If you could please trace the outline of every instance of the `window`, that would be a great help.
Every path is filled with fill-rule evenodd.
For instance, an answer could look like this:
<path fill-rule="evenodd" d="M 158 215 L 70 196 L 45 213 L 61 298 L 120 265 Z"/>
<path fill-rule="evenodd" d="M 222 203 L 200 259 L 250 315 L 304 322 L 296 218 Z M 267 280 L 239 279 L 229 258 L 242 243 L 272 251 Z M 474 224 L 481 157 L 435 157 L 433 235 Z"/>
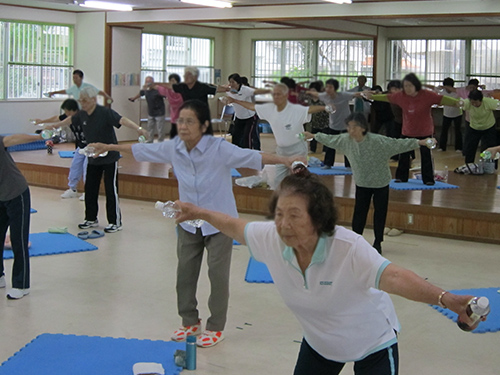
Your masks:
<path fill-rule="evenodd" d="M 478 78 L 482 84 L 486 85 L 486 88 L 490 89 L 499 88 L 500 84 L 500 40 L 471 40 L 471 59 L 470 78 Z"/>
<path fill-rule="evenodd" d="M 254 41 L 254 71 L 253 78 L 255 86 L 263 87 L 265 80 L 278 81 L 284 76 L 291 77 L 298 81 L 326 80 L 330 78 L 339 79 L 341 91 L 357 85 L 356 78 L 361 74 L 366 75 L 370 82 L 373 77 L 373 40 L 323 40 L 315 41 L 311 40 L 291 41 L 276 40 L 274 41 Z"/>
<path fill-rule="evenodd" d="M 20 98 L 41 98 L 44 92 L 66 89 L 71 85 L 71 75 L 73 68 L 73 28 L 69 26 L 10 22 L 0 22 L 0 81 L 1 99 Z"/>
<path fill-rule="evenodd" d="M 441 84 L 443 79 L 447 77 L 453 78 L 461 86 L 466 80 L 467 73 L 466 58 L 466 40 L 391 40 L 390 79 L 401 79 L 407 74 L 411 72 L 415 74 L 425 83 L 437 86 Z"/>
<path fill-rule="evenodd" d="M 142 34 L 142 58 L 141 71 L 142 81 L 146 76 L 151 75 L 157 81 L 167 81 L 170 74 L 177 73 L 182 77 L 186 66 L 195 66 L 200 70 L 199 81 L 209 83 L 213 82 L 214 77 L 213 54 L 213 39 L 173 36 L 154 34 Z"/>

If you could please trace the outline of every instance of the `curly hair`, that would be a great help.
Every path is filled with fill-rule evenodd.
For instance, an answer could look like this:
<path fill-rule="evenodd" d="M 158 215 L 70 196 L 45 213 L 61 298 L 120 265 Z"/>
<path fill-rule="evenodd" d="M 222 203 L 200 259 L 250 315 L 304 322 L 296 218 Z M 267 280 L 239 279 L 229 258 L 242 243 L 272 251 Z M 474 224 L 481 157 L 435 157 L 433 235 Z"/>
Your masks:
<path fill-rule="evenodd" d="M 333 234 L 338 217 L 332 193 L 321 181 L 318 176 L 308 171 L 306 167 L 298 169 L 294 169 L 294 173 L 283 179 L 279 187 L 272 196 L 269 203 L 270 218 L 274 219 L 278 200 L 280 196 L 287 195 L 300 195 L 307 199 L 308 205 L 308 210 L 311 220 L 319 235 L 325 233 L 329 236 Z"/>

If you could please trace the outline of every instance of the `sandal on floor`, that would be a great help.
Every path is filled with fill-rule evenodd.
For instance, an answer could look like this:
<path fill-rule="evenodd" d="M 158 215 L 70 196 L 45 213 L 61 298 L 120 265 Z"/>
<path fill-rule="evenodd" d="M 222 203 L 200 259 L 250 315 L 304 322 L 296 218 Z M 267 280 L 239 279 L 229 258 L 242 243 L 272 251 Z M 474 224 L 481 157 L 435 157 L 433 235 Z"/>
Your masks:
<path fill-rule="evenodd" d="M 77 234 L 77 237 L 84 240 L 89 238 L 89 232 L 87 231 L 82 231 Z"/>
<path fill-rule="evenodd" d="M 88 239 L 93 239 L 103 237 L 105 235 L 104 231 L 98 230 L 92 230 L 88 236 Z"/>

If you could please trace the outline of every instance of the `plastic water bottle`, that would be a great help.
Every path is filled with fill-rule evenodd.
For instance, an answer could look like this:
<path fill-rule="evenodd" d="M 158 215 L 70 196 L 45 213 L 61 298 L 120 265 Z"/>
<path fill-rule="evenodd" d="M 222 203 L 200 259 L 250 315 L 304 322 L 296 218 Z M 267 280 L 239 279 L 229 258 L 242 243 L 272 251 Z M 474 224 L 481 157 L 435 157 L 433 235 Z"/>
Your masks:
<path fill-rule="evenodd" d="M 171 218 L 176 218 L 177 214 L 181 212 L 181 210 L 177 204 L 173 201 L 169 201 L 165 202 L 157 201 L 155 204 L 155 209 L 161 211 L 164 217 Z M 198 219 L 194 220 L 189 220 L 185 222 L 193 227 L 200 228 L 203 224 L 205 220 Z"/>
<path fill-rule="evenodd" d="M 191 335 L 187 336 L 186 343 L 186 369 L 189 370 L 195 370 L 196 368 L 196 337 Z"/>
<path fill-rule="evenodd" d="M 53 137 L 54 133 L 54 131 L 49 129 L 44 129 L 41 133 L 42 138 L 45 140 L 51 139 Z"/>
<path fill-rule="evenodd" d="M 484 152 L 480 153 L 480 157 L 485 160 L 491 160 L 492 158 L 493 157 L 493 160 L 497 160 L 500 158 L 500 154 L 498 151 L 494 156 L 494 158 L 490 151 L 482 151 Z"/>
<path fill-rule="evenodd" d="M 482 317 L 484 317 L 488 315 L 490 311 L 489 301 L 487 297 L 475 297 L 470 300 L 468 305 L 466 309 L 467 314 L 473 321 L 472 325 L 469 325 L 457 319 L 457 324 L 459 328 L 465 331 L 471 331 L 477 328 L 480 322 Z"/>
<path fill-rule="evenodd" d="M 325 111 L 330 114 L 334 114 L 336 111 L 336 107 L 332 105 L 326 105 L 325 107 Z"/>
<path fill-rule="evenodd" d="M 140 135 L 138 138 L 138 142 L 141 143 L 146 143 L 147 141 L 146 137 L 144 135 Z"/>
<path fill-rule="evenodd" d="M 86 146 L 85 148 L 81 149 L 79 149 L 79 153 L 88 157 L 95 157 L 96 153 L 95 152 L 95 148 L 90 146 Z M 106 151 L 98 155 L 98 157 L 105 157 L 108 153 L 108 151 Z"/>
<path fill-rule="evenodd" d="M 307 138 L 307 140 L 304 133 L 299 133 L 295 135 L 297 136 L 296 137 L 301 140 L 304 141 L 311 141 L 315 138 Z"/>
<path fill-rule="evenodd" d="M 437 146 L 437 142 L 432 138 L 428 138 L 425 143 L 426 143 L 426 145 L 430 150 L 431 148 L 431 150 L 436 148 Z"/>

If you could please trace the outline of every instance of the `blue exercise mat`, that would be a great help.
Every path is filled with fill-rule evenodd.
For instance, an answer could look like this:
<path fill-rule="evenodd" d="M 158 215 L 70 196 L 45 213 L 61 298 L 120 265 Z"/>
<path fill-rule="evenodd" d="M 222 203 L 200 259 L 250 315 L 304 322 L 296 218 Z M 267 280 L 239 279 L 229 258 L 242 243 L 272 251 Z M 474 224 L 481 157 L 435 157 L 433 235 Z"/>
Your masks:
<path fill-rule="evenodd" d="M 273 283 L 273 280 L 266 265 L 264 263 L 256 261 L 253 257 L 250 257 L 246 272 L 245 281 L 252 283 Z"/>
<path fill-rule="evenodd" d="M 394 179 L 392 179 L 389 185 L 390 188 L 396 190 L 433 190 L 454 189 L 458 189 L 460 186 L 452 185 L 447 183 L 436 181 L 434 185 L 425 185 L 422 180 L 414 179 L 409 179 L 408 182 L 402 182 L 396 183 Z"/>
<path fill-rule="evenodd" d="M 74 157 L 75 151 L 58 151 L 59 156 L 62 158 L 72 158 Z"/>
<path fill-rule="evenodd" d="M 133 373 L 133 364 L 140 362 L 153 362 L 162 364 L 166 375 L 178 375 L 183 369 L 175 365 L 173 354 L 177 350 L 185 350 L 186 344 L 173 342 L 103 337 L 95 337 L 45 333 L 38 336 L 0 366 L 0 375 L 12 375 L 16 374 L 31 375 L 53 375 L 57 374 L 74 375 L 125 375 Z"/>
<path fill-rule="evenodd" d="M 486 321 L 479 323 L 479 326 L 471 333 L 477 333 L 496 332 L 500 330 L 500 297 L 499 288 L 481 288 L 479 289 L 474 289 L 452 290 L 450 292 L 460 295 L 466 295 L 483 296 L 489 298 L 491 312 L 489 314 Z M 457 321 L 457 314 L 447 309 L 444 309 L 438 306 L 430 305 L 436 310 L 455 322 Z"/>
<path fill-rule="evenodd" d="M 99 248 L 92 244 L 77 237 L 69 233 L 59 234 L 44 232 L 42 233 L 36 233 L 30 234 L 29 239 L 31 245 L 29 252 L 31 257 L 38 256 L 86 251 L 96 250 Z M 13 252 L 10 250 L 4 250 L 4 259 L 13 259 Z"/>
<path fill-rule="evenodd" d="M 41 139 L 42 140 L 37 140 L 32 142 L 26 143 L 21 144 L 8 147 L 7 148 L 8 152 L 23 151 L 35 150 L 46 149 L 45 140 Z"/>
<path fill-rule="evenodd" d="M 319 175 L 352 175 L 352 171 L 351 168 L 347 168 L 342 166 L 333 166 L 332 168 L 328 169 L 323 169 L 320 167 L 308 167 L 309 171 L 312 173 Z"/>
<path fill-rule="evenodd" d="M 241 175 L 236 169 L 232 168 L 231 171 L 231 177 L 241 177 Z"/>

